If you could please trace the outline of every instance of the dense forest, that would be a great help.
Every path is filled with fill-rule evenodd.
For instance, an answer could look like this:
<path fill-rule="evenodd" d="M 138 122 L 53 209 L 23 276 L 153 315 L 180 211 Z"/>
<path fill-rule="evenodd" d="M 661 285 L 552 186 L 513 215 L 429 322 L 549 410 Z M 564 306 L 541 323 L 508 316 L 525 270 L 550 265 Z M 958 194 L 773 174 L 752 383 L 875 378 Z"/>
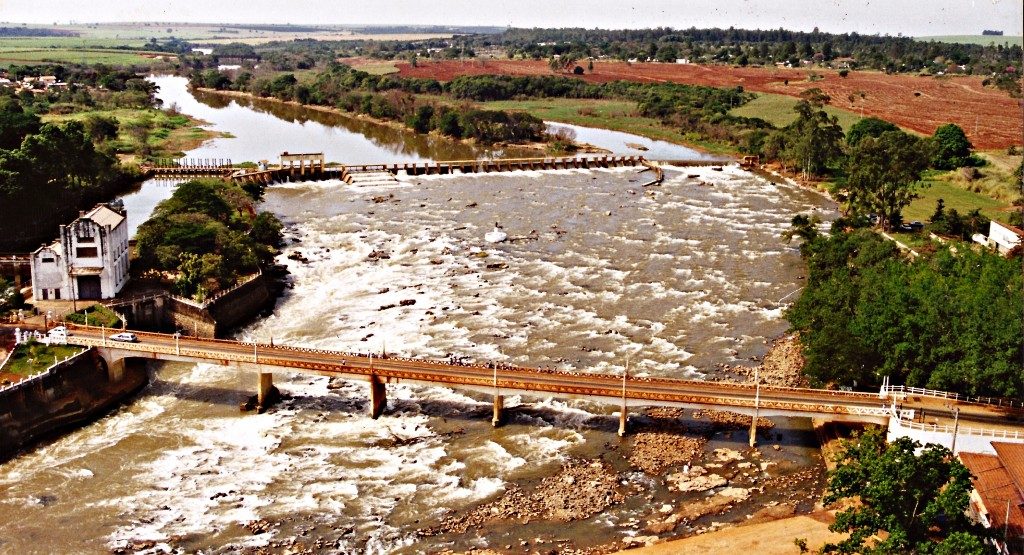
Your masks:
<path fill-rule="evenodd" d="M 994 36 L 991 46 L 921 41 L 908 37 L 851 33 L 840 34 L 790 31 L 782 29 L 767 30 L 721 29 L 679 29 L 606 30 L 578 29 L 511 29 L 498 35 L 479 35 L 463 41 L 475 48 L 500 47 L 513 57 L 545 59 L 555 54 L 566 55 L 573 54 L 580 58 L 605 56 L 623 60 L 632 59 L 671 62 L 683 57 L 693 62 L 771 65 L 783 62 L 794 67 L 810 63 L 829 63 L 838 60 L 855 68 L 883 70 L 889 72 L 954 71 L 984 75 L 1004 73 L 1014 65 L 1013 76 L 1020 77 L 1021 46 L 1003 44 Z"/>
<path fill-rule="evenodd" d="M 806 289 L 786 314 L 793 328 L 799 331 L 807 362 L 805 371 L 817 385 L 849 385 L 864 388 L 876 386 L 888 375 L 893 383 L 978 395 L 1024 398 L 1024 331 L 1020 314 L 1024 313 L 1024 283 L 1020 255 L 1008 258 L 988 251 L 946 246 L 908 261 L 893 243 L 866 228 L 848 230 L 849 220 L 841 219 L 835 223 L 829 236 L 805 228 L 802 251 L 809 270 Z"/>

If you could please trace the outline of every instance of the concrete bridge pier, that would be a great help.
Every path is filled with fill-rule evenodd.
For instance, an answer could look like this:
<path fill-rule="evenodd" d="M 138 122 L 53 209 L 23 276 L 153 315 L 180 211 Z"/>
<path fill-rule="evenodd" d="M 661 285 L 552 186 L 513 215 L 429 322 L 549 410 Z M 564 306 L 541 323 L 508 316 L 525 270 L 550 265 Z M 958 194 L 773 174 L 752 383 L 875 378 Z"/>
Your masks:
<path fill-rule="evenodd" d="M 757 441 L 756 442 L 757 424 L 757 420 L 758 418 L 755 411 L 755 416 L 753 416 L 749 432 L 749 447 L 756 447 Z"/>
<path fill-rule="evenodd" d="M 372 418 L 376 419 L 380 417 L 386 407 L 387 402 L 386 393 L 386 387 L 384 382 L 375 374 L 369 375 L 370 391 L 370 413 Z"/>
<path fill-rule="evenodd" d="M 493 404 L 492 427 L 500 427 L 504 420 L 504 416 L 503 412 L 504 408 L 504 396 L 495 394 L 493 400 Z"/>
<path fill-rule="evenodd" d="M 125 358 L 119 358 L 117 359 L 109 359 L 105 360 L 107 370 L 108 380 L 111 383 L 117 383 L 121 382 L 125 375 Z"/>
<path fill-rule="evenodd" d="M 618 432 L 617 432 L 619 437 L 623 437 L 627 434 L 627 429 L 628 411 L 625 405 L 623 405 L 620 412 Z"/>
<path fill-rule="evenodd" d="M 257 395 L 257 405 L 263 407 L 268 406 L 271 401 L 272 403 L 273 379 L 273 374 L 271 373 L 260 372 L 258 376 Z"/>

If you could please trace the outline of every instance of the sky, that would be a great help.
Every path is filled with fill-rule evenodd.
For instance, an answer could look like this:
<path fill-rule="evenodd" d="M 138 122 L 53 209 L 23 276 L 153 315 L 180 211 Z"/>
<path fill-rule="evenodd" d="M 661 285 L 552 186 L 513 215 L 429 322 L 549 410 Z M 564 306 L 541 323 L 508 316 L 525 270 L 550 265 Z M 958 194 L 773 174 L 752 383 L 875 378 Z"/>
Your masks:
<path fill-rule="evenodd" d="M 157 21 L 230 23 L 409 24 L 477 25 L 531 27 L 641 28 L 663 26 L 679 28 L 698 27 L 779 28 L 808 31 L 816 27 L 823 31 L 919 36 L 959 34 L 980 34 L 983 29 L 1003 30 L 1007 35 L 1021 35 L 1024 24 L 1024 0 L 653 0 L 626 2 L 619 0 L 432 0 L 428 2 L 405 0 L 4 0 L 0 0 L 0 22 L 39 23 Z"/>

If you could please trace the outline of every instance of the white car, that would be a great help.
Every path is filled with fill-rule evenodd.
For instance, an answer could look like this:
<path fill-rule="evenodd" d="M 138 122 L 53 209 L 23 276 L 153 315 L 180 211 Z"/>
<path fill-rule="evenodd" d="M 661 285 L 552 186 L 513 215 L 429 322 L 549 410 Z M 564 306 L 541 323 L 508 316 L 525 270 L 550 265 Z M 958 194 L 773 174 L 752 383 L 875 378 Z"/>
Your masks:
<path fill-rule="evenodd" d="M 50 329 L 47 334 L 51 338 L 65 338 L 71 334 L 67 331 L 69 330 L 64 326 L 57 326 Z"/>
<path fill-rule="evenodd" d="M 135 334 L 127 332 L 122 332 L 110 336 L 109 340 L 110 339 L 114 341 L 131 342 L 136 342 L 139 340 Z"/>

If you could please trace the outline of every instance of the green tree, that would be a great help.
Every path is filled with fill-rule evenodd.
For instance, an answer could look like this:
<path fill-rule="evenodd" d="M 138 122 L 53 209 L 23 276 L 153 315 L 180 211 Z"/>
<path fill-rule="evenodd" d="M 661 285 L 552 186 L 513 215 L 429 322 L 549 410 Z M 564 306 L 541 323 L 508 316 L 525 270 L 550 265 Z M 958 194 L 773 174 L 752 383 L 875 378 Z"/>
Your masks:
<path fill-rule="evenodd" d="M 179 185 L 172 196 L 158 205 L 153 213 L 157 217 L 180 213 L 193 212 L 201 213 L 215 220 L 225 221 L 232 214 L 232 209 L 228 204 L 218 193 L 219 183 L 206 180 L 192 180 Z"/>
<path fill-rule="evenodd" d="M 962 553 L 994 553 L 994 549 L 983 542 L 984 530 L 966 515 L 972 488 L 969 471 L 944 447 L 933 444 L 923 446 L 908 438 L 900 438 L 887 445 L 882 431 L 873 428 L 852 441 L 845 442 L 837 459 L 838 467 L 829 474 L 827 505 L 845 499 L 856 499 L 860 501 L 837 513 L 830 530 L 849 533 L 849 538 L 835 544 L 825 544 L 822 553 L 888 554 L 893 553 Z M 880 532 L 886 532 L 884 539 L 868 539 Z"/>
<path fill-rule="evenodd" d="M 820 88 L 815 87 L 802 91 L 800 94 L 800 98 L 807 102 L 812 106 L 819 109 L 827 105 L 831 102 L 831 97 L 827 94 L 823 92 Z"/>
<path fill-rule="evenodd" d="M 935 146 L 931 164 L 938 169 L 949 170 L 964 166 L 970 165 L 970 156 L 973 146 L 967 138 L 962 128 L 950 122 L 937 128 L 932 138 Z"/>
<path fill-rule="evenodd" d="M 869 137 L 879 138 L 883 133 L 890 131 L 900 131 L 897 126 L 887 121 L 873 117 L 868 117 L 859 120 L 851 126 L 846 136 L 846 141 L 848 145 L 853 146 L 857 145 L 862 138 Z"/>
<path fill-rule="evenodd" d="M 846 224 L 834 223 L 831 235 L 818 235 L 801 246 L 808 268 L 807 285 L 798 299 L 786 312 L 786 317 L 800 336 L 806 358 L 805 373 L 817 385 L 835 384 L 871 387 L 887 375 L 897 384 L 946 390 L 969 395 L 994 395 L 1017 399 L 1024 395 L 1024 320 L 1024 280 L 1019 261 L 986 251 L 946 247 L 908 262 L 893 244 L 869 230 L 842 231 Z"/>
<path fill-rule="evenodd" d="M 879 217 L 879 224 L 888 231 L 892 222 L 915 197 L 922 174 L 929 164 L 929 150 L 923 141 L 900 131 L 887 131 L 877 139 L 870 137 L 861 139 L 852 150 L 847 165 L 848 178 L 846 186 L 850 211 L 855 214 L 876 213 Z"/>
<path fill-rule="evenodd" d="M 38 132 L 41 125 L 40 118 L 32 112 L 25 111 L 21 103 L 15 98 L 0 96 L 0 149 L 10 150 L 18 148 L 25 137 Z"/>
<path fill-rule="evenodd" d="M 116 138 L 118 133 L 119 126 L 119 122 L 117 118 L 110 116 L 104 116 L 97 114 L 92 114 L 84 119 L 84 124 L 85 130 L 93 142 L 97 143 Z"/>
<path fill-rule="evenodd" d="M 814 109 L 810 103 L 801 100 L 795 107 L 799 117 L 786 128 L 787 146 L 783 153 L 784 157 L 788 159 L 792 166 L 801 170 L 808 175 L 823 175 L 829 166 L 837 161 L 842 155 L 841 143 L 845 137 L 836 117 L 830 116 L 824 111 Z"/>
<path fill-rule="evenodd" d="M 198 301 L 202 301 L 205 296 L 203 286 L 203 265 L 201 257 L 191 253 L 182 253 L 179 258 L 178 271 L 178 276 L 175 282 L 174 287 L 175 291 L 180 295 L 192 298 Z"/>

